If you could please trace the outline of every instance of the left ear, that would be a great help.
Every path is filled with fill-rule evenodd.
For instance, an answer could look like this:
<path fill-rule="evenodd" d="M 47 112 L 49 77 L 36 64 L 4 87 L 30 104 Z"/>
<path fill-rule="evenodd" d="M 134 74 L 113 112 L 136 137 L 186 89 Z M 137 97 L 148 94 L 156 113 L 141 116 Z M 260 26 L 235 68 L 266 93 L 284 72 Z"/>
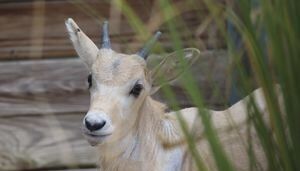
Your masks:
<path fill-rule="evenodd" d="M 91 39 L 87 36 L 85 34 L 79 27 L 75 22 L 73 19 L 70 18 L 65 21 L 65 24 L 71 40 L 76 51 L 80 58 L 86 63 L 88 67 L 92 67 L 91 66 L 97 57 L 98 52 L 99 50 L 98 48 Z"/>
<path fill-rule="evenodd" d="M 200 52 L 198 49 L 194 48 L 187 48 L 185 49 L 176 51 L 172 53 L 165 56 L 158 66 L 157 66 L 151 71 L 152 87 L 151 94 L 155 93 L 162 85 L 167 84 L 179 78 L 180 75 L 194 64 L 200 56 Z M 182 59 L 183 61 L 180 60 Z"/>

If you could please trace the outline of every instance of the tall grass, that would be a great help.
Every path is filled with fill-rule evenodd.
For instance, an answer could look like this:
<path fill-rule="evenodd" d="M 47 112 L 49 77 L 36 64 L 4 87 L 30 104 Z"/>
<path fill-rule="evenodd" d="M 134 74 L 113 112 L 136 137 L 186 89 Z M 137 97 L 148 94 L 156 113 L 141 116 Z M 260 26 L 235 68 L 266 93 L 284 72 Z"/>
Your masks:
<path fill-rule="evenodd" d="M 254 117 L 255 126 L 268 158 L 268 165 L 270 170 L 300 170 L 300 164 L 297 160 L 300 154 L 299 152 L 300 128 L 298 122 L 300 118 L 299 112 L 300 108 L 299 75 L 299 59 L 300 55 L 299 51 L 300 35 L 299 22 L 296 18 L 300 16 L 300 12 L 296 10 L 300 5 L 299 1 L 293 0 L 286 1 L 280 0 L 273 1 L 261 0 L 255 5 L 249 1 L 244 0 L 237 2 L 237 6 L 241 14 L 237 14 L 231 9 L 227 9 L 227 19 L 234 23 L 242 38 L 251 68 L 253 72 L 251 77 L 241 74 L 241 82 L 240 89 L 248 93 L 249 91 L 248 82 L 249 78 L 253 80 L 262 88 L 265 96 L 272 126 L 274 132 L 274 136 L 270 136 L 267 128 L 261 120 L 261 113 L 256 110 L 252 111 L 248 109 L 248 115 Z M 274 84 L 276 83 L 280 84 L 283 97 L 283 102 L 284 110 L 280 110 L 279 99 L 275 93 Z M 235 58 L 235 62 L 239 60 L 238 51 L 232 45 L 229 36 L 228 38 L 232 54 Z M 250 103 L 255 110 L 257 107 L 254 102 Z M 241 67 L 239 69 L 240 73 L 245 73 Z M 265 39 L 261 40 L 264 35 Z"/>
<path fill-rule="evenodd" d="M 239 79 L 237 85 L 241 94 L 247 95 L 253 90 L 254 86 L 261 87 L 265 96 L 271 124 L 271 128 L 266 125 L 259 110 L 254 98 L 250 98 L 247 111 L 249 120 L 254 126 L 267 159 L 268 170 L 281 170 L 288 171 L 295 170 L 300 170 L 300 162 L 296 162 L 300 157 L 300 75 L 300 32 L 300 0 L 259 0 L 255 1 L 245 0 L 238 0 L 231 5 L 208 0 L 203 0 L 209 12 L 208 17 L 212 17 L 219 27 L 220 32 L 227 43 L 229 55 L 232 60 L 232 68 L 237 74 Z M 183 85 L 187 93 L 200 112 L 206 136 L 211 148 L 218 170 L 235 170 L 231 162 L 225 153 L 215 129 L 210 120 L 209 113 L 204 104 L 201 92 L 197 86 L 191 73 L 188 70 L 184 75 Z M 180 33 L 177 29 L 176 25 L 184 23 L 183 21 L 170 19 L 177 14 L 177 8 L 168 0 L 158 0 L 158 5 L 163 17 L 172 41 L 174 49 L 178 50 L 183 49 L 183 44 L 180 38 Z M 141 36 L 144 39 L 150 35 L 149 33 L 145 34 L 145 28 L 139 18 L 125 1 L 119 1 L 117 0 L 113 3 L 121 10 L 131 23 L 133 27 Z M 196 162 L 196 165 L 199 170 L 208 170 L 196 148 L 196 143 L 193 137 L 189 132 L 185 124 L 180 115 L 177 115 L 187 139 L 189 149 Z M 242 49 L 238 49 L 234 44 L 231 36 L 227 34 L 226 25 L 223 17 L 228 21 L 232 23 L 240 35 L 243 44 Z M 175 95 L 170 87 L 164 86 L 163 90 L 167 98 L 172 101 L 172 109 L 179 109 L 179 106 L 175 99 Z M 252 147 L 249 143 L 248 150 L 248 154 L 251 161 L 249 166 L 253 170 L 261 170 L 256 165 L 256 161 Z M 282 107 L 276 93 L 275 84 L 280 85 L 283 98 Z M 250 64 L 251 75 L 247 72 L 241 59 L 245 55 Z M 187 1 L 191 6 L 200 5 L 199 1 L 193 0 Z M 180 59 L 182 65 L 187 66 L 183 58 Z M 182 57 L 179 50 L 179 55 Z"/>

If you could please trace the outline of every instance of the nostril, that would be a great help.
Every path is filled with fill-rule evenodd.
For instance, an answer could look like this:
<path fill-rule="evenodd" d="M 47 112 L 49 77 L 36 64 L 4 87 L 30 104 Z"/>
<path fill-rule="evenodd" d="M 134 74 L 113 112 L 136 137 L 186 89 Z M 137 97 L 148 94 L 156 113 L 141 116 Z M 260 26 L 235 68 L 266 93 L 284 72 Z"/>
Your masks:
<path fill-rule="evenodd" d="M 103 128 L 106 123 L 106 121 L 101 121 L 103 122 L 98 123 L 98 129 L 99 129 Z"/>
<path fill-rule="evenodd" d="M 106 121 L 98 122 L 91 122 L 86 119 L 85 118 L 85 122 L 86 128 L 90 131 L 95 131 L 100 129 L 103 128 L 106 123 Z"/>

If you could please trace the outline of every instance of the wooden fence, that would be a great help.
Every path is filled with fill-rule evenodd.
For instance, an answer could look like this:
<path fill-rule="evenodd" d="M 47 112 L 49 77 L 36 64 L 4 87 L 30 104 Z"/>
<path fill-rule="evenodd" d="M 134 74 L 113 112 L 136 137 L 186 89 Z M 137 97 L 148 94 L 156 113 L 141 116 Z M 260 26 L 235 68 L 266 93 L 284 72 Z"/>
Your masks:
<path fill-rule="evenodd" d="M 86 80 L 88 74 L 85 67 L 76 56 L 75 52 L 72 47 L 64 27 L 64 20 L 69 17 L 74 18 L 82 28 L 95 42 L 99 44 L 100 21 L 107 17 L 110 21 L 111 37 L 114 49 L 124 53 L 133 53 L 143 42 L 124 15 L 107 1 L 98 1 L 94 0 L 82 1 L 51 0 L 47 1 L 6 1 L 0 2 L 0 129 L 0 171 L 37 170 L 94 171 L 97 159 L 95 149 L 89 146 L 82 136 L 80 131 L 81 121 L 89 105 L 89 97 Z M 213 108 L 222 108 L 224 104 L 226 75 L 228 71 L 228 59 L 225 50 L 214 50 L 226 47 L 211 20 L 205 18 L 206 9 L 199 5 L 189 9 L 187 4 L 183 1 L 173 1 L 175 7 L 179 9 L 176 17 L 183 17 L 185 21 L 185 27 L 178 26 L 182 40 L 194 40 L 192 44 L 188 41 L 184 41 L 184 47 L 194 46 L 203 50 L 200 59 L 192 69 L 200 88 L 203 93 L 207 103 Z M 131 0 L 126 1 L 144 22 L 146 28 L 151 32 L 160 27 L 164 33 L 160 43 L 165 49 L 172 50 L 172 45 L 164 21 L 160 20 L 161 14 L 157 8 L 157 2 L 152 0 L 142 1 Z M 192 106 L 179 82 L 173 85 L 177 93 L 179 101 L 182 106 Z M 153 66 L 160 60 L 158 56 L 151 61 Z M 154 98 L 164 101 L 159 91 Z M 206 27 L 202 26 L 206 21 Z"/>
<path fill-rule="evenodd" d="M 78 22 L 79 25 L 98 45 L 100 41 L 100 27 L 103 20 L 108 19 L 110 23 L 110 35 L 112 43 L 114 49 L 126 53 L 133 53 L 137 49 L 141 47 L 144 41 L 141 36 L 132 25 L 119 9 L 111 5 L 110 1 L 86 0 L 85 1 L 79 0 L 69 1 L 65 0 L 29 1 L 18 1 L 13 0 L 0 3 L 0 23 L 1 27 L 0 38 L 0 60 L 8 60 L 36 58 L 45 58 L 72 57 L 76 55 L 68 39 L 64 23 L 67 18 L 71 17 Z M 172 19 L 183 22 L 176 25 L 182 39 L 186 47 L 195 46 L 201 49 L 224 48 L 225 44 L 218 31 L 211 17 L 207 17 L 207 11 L 204 4 L 199 1 L 199 4 L 192 5 L 182 0 L 176 0 L 173 4 L 177 12 Z M 127 3 L 141 20 L 145 25 L 145 32 L 153 32 L 159 28 L 163 33 L 160 42 L 165 49 L 172 49 L 169 32 L 166 26 L 166 21 L 163 20 L 163 15 L 157 1 L 151 0 L 128 0 Z"/>

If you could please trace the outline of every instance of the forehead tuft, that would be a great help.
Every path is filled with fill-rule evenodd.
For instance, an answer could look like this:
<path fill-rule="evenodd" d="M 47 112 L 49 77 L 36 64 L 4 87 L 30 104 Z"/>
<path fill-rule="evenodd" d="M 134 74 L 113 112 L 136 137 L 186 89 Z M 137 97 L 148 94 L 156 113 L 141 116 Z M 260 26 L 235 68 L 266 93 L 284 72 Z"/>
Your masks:
<path fill-rule="evenodd" d="M 121 85 L 133 79 L 137 79 L 143 75 L 146 65 L 145 61 L 141 58 L 136 55 L 130 55 L 120 54 L 115 52 L 111 50 L 106 50 L 104 51 L 100 51 L 97 58 L 94 63 L 92 67 L 92 72 L 94 76 L 94 78 L 101 82 L 101 83 L 111 85 Z"/>

